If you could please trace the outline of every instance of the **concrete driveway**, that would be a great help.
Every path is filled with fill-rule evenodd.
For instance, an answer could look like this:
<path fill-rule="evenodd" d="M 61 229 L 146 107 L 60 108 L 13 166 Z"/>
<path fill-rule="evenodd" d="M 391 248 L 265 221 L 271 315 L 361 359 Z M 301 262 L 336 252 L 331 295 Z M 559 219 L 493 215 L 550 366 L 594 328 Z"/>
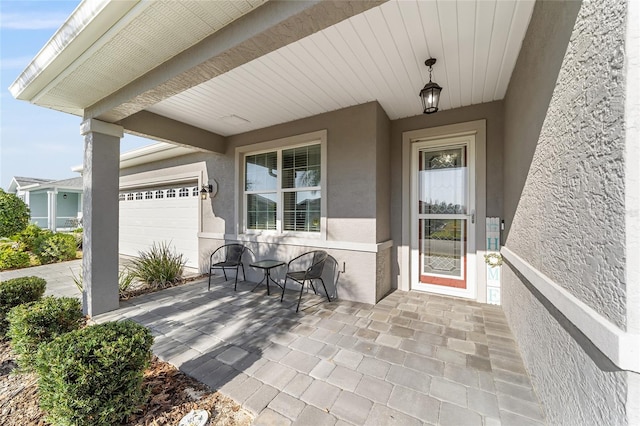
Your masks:
<path fill-rule="evenodd" d="M 45 295 L 73 297 L 81 298 L 81 293 L 74 284 L 73 275 L 79 276 L 82 266 L 82 259 L 33 267 L 0 272 L 0 281 L 4 281 L 9 279 L 26 276 L 37 276 L 45 279 L 47 283 Z"/>

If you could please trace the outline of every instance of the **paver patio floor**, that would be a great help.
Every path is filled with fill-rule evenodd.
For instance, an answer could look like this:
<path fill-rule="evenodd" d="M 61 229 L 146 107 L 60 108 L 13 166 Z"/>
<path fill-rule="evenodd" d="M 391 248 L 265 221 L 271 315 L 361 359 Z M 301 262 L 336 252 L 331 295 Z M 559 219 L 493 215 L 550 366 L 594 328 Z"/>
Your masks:
<path fill-rule="evenodd" d="M 263 286 L 252 293 L 253 283 L 239 281 L 237 293 L 233 291 L 233 281 L 225 282 L 217 278 L 208 292 L 206 279 L 123 302 L 120 310 L 95 317 L 96 322 L 128 318 L 149 327 L 155 336 L 154 353 L 199 380 L 233 398 L 256 416 L 255 424 L 331 425 L 336 424 L 404 425 L 421 424 L 462 425 L 540 425 L 546 422 L 501 308 L 459 299 L 414 292 L 395 291 L 374 306 L 346 301 L 329 302 L 311 293 L 304 296 L 300 314 L 295 313 L 296 294 L 292 291 L 281 304 L 278 291 L 268 297 Z"/>
<path fill-rule="evenodd" d="M 129 318 L 149 327 L 155 336 L 154 353 L 199 380 L 233 398 L 256 416 L 255 425 L 278 424 L 323 425 L 343 424 L 392 425 L 432 424 L 451 425 L 544 425 L 544 416 L 501 308 L 465 300 L 414 292 L 395 291 L 377 304 L 370 305 L 340 300 L 332 303 L 312 294 L 304 295 L 300 313 L 295 313 L 296 292 L 288 293 L 281 304 L 277 290 L 268 297 L 263 286 L 250 293 L 255 283 L 239 282 L 237 292 L 233 292 L 233 283 L 216 278 L 208 292 L 206 279 L 122 302 L 119 310 L 93 318 L 98 322 Z M 71 270 L 78 274 L 81 260 L 0 273 L 1 280 L 27 275 L 41 276 L 47 280 L 47 293 L 59 296 L 80 296 L 71 279 Z"/>

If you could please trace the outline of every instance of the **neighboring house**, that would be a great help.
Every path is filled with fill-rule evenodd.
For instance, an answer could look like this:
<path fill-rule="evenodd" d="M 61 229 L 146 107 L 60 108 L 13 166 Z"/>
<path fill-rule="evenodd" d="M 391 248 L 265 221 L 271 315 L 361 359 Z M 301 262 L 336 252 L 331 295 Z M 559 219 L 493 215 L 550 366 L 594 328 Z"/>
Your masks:
<path fill-rule="evenodd" d="M 119 254 L 135 256 L 151 247 L 153 243 L 169 242 L 175 250 L 185 256 L 187 266 L 198 269 L 198 237 L 200 188 L 197 181 L 187 179 L 183 181 L 175 181 L 158 183 L 141 181 L 134 185 L 122 184 L 119 196 L 120 205 L 119 214 Z M 60 180 L 14 177 L 7 190 L 17 195 L 29 206 L 31 214 L 31 222 L 54 231 L 68 231 L 82 225 L 82 177 Z M 194 152 L 194 150 L 165 143 L 158 143 L 123 153 L 120 158 L 121 167 L 125 168 L 169 158 L 174 158 Z M 78 166 L 71 169 L 82 174 L 82 167 Z"/>
<path fill-rule="evenodd" d="M 89 239 L 84 265 L 88 279 L 84 307 L 91 316 L 117 307 L 118 212 L 129 202 L 160 202 L 176 187 L 214 187 L 210 197 L 197 203 L 198 265 L 205 269 L 210 251 L 232 240 L 248 245 L 261 258 L 289 259 L 306 250 L 325 249 L 337 259 L 342 268 L 339 297 L 374 304 L 394 288 L 463 297 L 482 302 L 498 295 L 551 424 L 640 424 L 640 228 L 640 168 L 634 166 L 640 153 L 640 2 L 617 0 L 581 2 L 501 1 L 146 2 L 100 1 L 82 3 L 59 31 L 9 89 L 16 98 L 81 116 L 86 153 L 84 220 Z M 119 141 L 124 131 L 194 148 L 200 152 L 118 168 Z M 417 94 L 430 77 L 423 61 L 434 56 L 433 80 L 443 86 L 439 113 L 424 115 Z M 504 257 L 500 289 L 490 287 L 482 255 L 498 248 Z M 118 202 L 119 186 L 144 198 Z M 499 240 L 487 239 L 486 218 L 498 218 L 488 232 L 503 231 Z M 248 271 L 248 279 L 258 278 L 259 271 Z"/>
<path fill-rule="evenodd" d="M 82 217 L 82 177 L 58 180 L 21 177 L 12 178 L 7 192 L 15 194 L 26 203 L 30 210 L 30 221 L 41 227 L 56 231 L 68 231 L 80 226 Z"/>

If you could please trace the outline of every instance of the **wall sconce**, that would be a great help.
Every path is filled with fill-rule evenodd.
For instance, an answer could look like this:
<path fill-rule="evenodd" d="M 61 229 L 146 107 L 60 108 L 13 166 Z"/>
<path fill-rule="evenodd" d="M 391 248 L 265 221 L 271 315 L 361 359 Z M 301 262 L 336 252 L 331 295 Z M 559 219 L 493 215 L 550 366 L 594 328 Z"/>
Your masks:
<path fill-rule="evenodd" d="M 201 200 L 205 200 L 207 199 L 207 195 L 213 193 L 213 185 L 209 184 L 210 185 L 205 185 L 203 184 L 200 191 L 200 196 Z"/>
<path fill-rule="evenodd" d="M 430 58 L 425 61 L 425 65 L 429 67 L 429 81 L 420 92 L 419 95 L 421 97 L 423 108 L 423 113 L 428 114 L 434 113 L 438 111 L 438 107 L 440 95 L 442 88 L 436 83 L 432 82 L 431 76 L 432 72 L 432 67 L 436 62 L 436 58 Z"/>
<path fill-rule="evenodd" d="M 65 194 L 67 193 L 63 194 L 63 199 L 65 199 L 66 201 L 67 197 L 67 194 Z"/>

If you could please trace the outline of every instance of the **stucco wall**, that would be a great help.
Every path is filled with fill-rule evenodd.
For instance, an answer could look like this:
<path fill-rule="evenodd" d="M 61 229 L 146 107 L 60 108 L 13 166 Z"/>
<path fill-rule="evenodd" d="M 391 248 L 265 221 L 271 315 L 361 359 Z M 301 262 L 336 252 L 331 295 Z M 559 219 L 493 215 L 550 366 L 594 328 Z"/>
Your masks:
<path fill-rule="evenodd" d="M 624 247 L 624 119 L 623 115 L 624 83 L 623 79 L 624 5 L 622 1 L 585 2 L 575 26 L 537 144 L 533 143 L 534 151 L 523 188 L 513 216 L 507 240 L 510 249 L 621 328 L 625 328 Z M 517 151 L 533 149 L 523 144 L 520 134 L 528 130 L 516 115 L 515 106 L 524 102 L 529 103 L 529 97 L 520 94 L 521 87 L 513 84 L 505 104 L 507 150 L 505 163 L 510 164 L 512 158 L 523 160 Z M 553 19 L 554 10 L 566 5 L 544 2 L 536 6 L 536 11 L 548 21 Z M 517 171 L 505 170 L 505 181 L 521 179 L 526 166 Z M 532 72 L 519 64 L 516 70 L 528 74 Z M 545 39 L 555 32 L 547 32 L 539 38 Z M 509 188 L 508 192 L 513 197 L 515 188 Z M 531 43 L 538 50 L 542 43 Z M 511 196 L 508 202 L 515 203 Z"/>
<path fill-rule="evenodd" d="M 376 242 L 383 242 L 389 240 L 391 235 L 390 220 L 390 188 L 391 184 L 390 179 L 390 121 L 384 109 L 377 103 L 376 120 L 377 129 L 376 134 L 376 218 Z"/>
<path fill-rule="evenodd" d="M 626 4 L 622 1 L 556 2 L 538 1 L 505 98 L 504 213 L 507 225 L 506 246 L 539 271 L 620 328 L 625 329 L 624 172 L 624 75 L 622 71 Z M 526 280 L 506 266 L 503 277 L 503 308 L 518 342 L 538 395 L 546 409 L 549 424 L 626 424 L 625 404 L 628 373 L 619 371 L 540 294 L 530 289 Z"/>
<path fill-rule="evenodd" d="M 574 332 L 569 323 L 561 317 L 554 317 L 547 309 L 509 268 L 503 267 L 503 288 L 502 292 L 504 309 L 523 356 L 537 395 L 545 409 L 549 425 L 578 426 L 615 425 L 627 425 L 624 403 L 626 392 L 626 373 L 618 370 L 596 349 L 587 342 L 582 342 L 583 347 L 574 339 L 582 337 L 570 334 L 561 323 Z"/>
<path fill-rule="evenodd" d="M 377 234 L 376 215 L 378 210 L 377 197 L 387 198 L 389 193 L 377 193 L 378 130 L 377 121 L 379 114 L 377 101 L 339 110 L 292 122 L 234 136 L 227 138 L 227 155 L 232 155 L 236 147 L 278 139 L 327 129 L 327 239 L 333 241 L 344 241 L 362 243 L 378 243 Z"/>

